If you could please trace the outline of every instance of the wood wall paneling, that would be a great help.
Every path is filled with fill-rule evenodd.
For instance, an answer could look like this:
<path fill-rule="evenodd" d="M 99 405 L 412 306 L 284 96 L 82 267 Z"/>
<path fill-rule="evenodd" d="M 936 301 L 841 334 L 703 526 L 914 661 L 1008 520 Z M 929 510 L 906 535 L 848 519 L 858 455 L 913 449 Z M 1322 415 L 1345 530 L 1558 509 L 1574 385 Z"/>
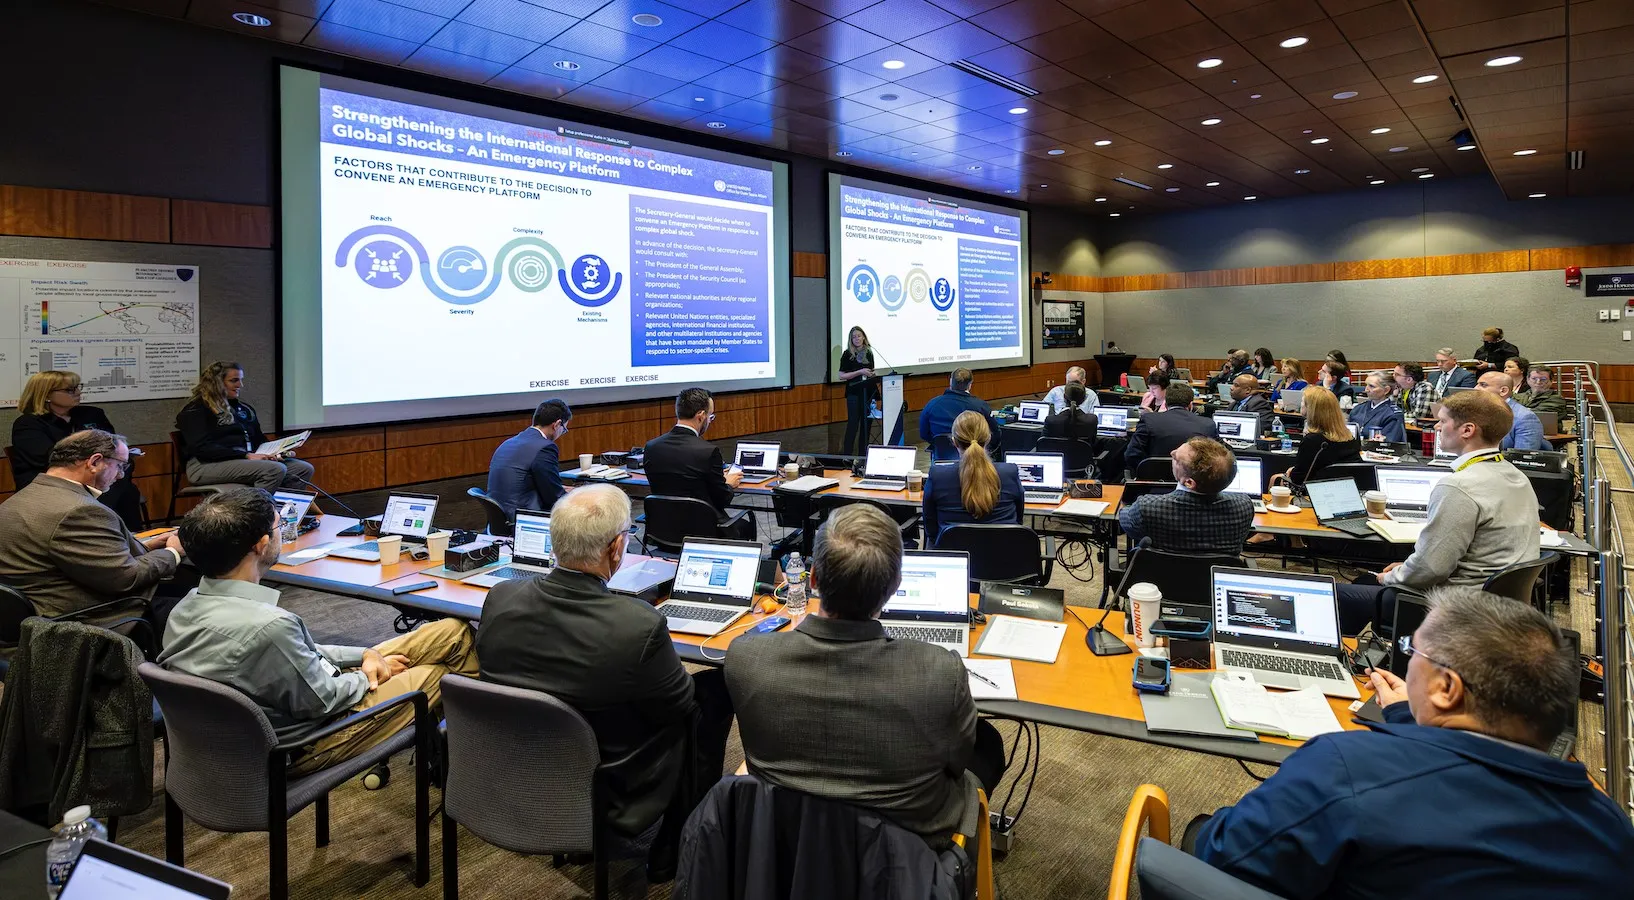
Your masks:
<path fill-rule="evenodd" d="M 1529 264 L 1532 271 L 1562 269 L 1574 265 L 1581 267 L 1602 267 L 1634 264 L 1634 244 L 1610 244 L 1560 248 L 1543 248 L 1530 250 Z"/>
<path fill-rule="evenodd" d="M 388 486 L 386 475 L 386 452 L 380 448 L 372 451 L 310 458 L 315 470 L 313 481 L 331 493 L 345 493 L 383 488 Z"/>
<path fill-rule="evenodd" d="M 0 185 L 0 234 L 19 236 L 166 243 L 170 242 L 170 201 L 164 198 Z"/>
<path fill-rule="evenodd" d="M 347 429 L 328 432 L 317 432 L 299 449 L 298 455 L 309 460 L 320 457 L 336 456 L 385 450 L 386 444 L 384 426 L 365 429 Z"/>
<path fill-rule="evenodd" d="M 1335 281 L 1410 277 L 1418 277 L 1426 274 L 1424 257 L 1407 257 L 1393 259 L 1335 262 Z"/>
<path fill-rule="evenodd" d="M 791 270 L 794 277 L 824 278 L 828 276 L 826 255 L 821 253 L 793 252 L 791 262 Z"/>
<path fill-rule="evenodd" d="M 1457 275 L 1528 271 L 1530 252 L 1522 250 L 1487 253 L 1463 254 L 1425 257 L 1425 275 Z"/>
<path fill-rule="evenodd" d="M 171 203 L 170 239 L 173 243 L 267 249 L 272 247 L 272 216 L 270 208 L 264 206 L 174 199 Z"/>

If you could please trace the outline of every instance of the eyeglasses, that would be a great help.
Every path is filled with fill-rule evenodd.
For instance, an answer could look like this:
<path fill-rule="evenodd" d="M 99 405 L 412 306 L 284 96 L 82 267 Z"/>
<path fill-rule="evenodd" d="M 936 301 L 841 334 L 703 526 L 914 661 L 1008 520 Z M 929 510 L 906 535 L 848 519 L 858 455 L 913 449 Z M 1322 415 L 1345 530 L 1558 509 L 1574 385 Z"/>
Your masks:
<path fill-rule="evenodd" d="M 1398 648 L 1408 656 L 1421 656 L 1432 664 L 1458 675 L 1463 682 L 1466 689 L 1472 689 L 1473 685 L 1469 680 L 1450 666 L 1413 647 L 1411 635 L 1403 635 L 1397 641 Z"/>
<path fill-rule="evenodd" d="M 57 389 L 53 392 L 60 392 L 72 395 L 78 395 L 82 393 L 82 385 L 75 385 L 71 387 Z"/>
<path fill-rule="evenodd" d="M 120 467 L 121 475 L 128 473 L 132 466 L 132 462 L 128 457 L 123 459 L 115 457 L 104 457 L 104 461 L 116 464 Z"/>

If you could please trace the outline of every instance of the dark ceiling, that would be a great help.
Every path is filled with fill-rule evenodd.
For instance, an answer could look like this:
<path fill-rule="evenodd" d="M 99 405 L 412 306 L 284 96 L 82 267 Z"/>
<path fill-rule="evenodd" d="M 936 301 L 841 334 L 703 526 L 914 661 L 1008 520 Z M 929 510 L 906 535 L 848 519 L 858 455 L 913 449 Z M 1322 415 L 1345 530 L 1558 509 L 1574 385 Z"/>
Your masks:
<path fill-rule="evenodd" d="M 114 5 L 978 191 L 1103 214 L 1178 209 L 1492 171 L 1508 196 L 1622 193 L 1634 182 L 1634 0 L 1032 0 L 564 0 L 103 0 Z M 1028 96 L 952 65 L 962 60 L 1037 93 Z M 1467 126 L 1479 146 L 1459 152 L 1450 139 Z M 1586 151 L 1584 168 L 1568 170 L 1569 150 Z"/>

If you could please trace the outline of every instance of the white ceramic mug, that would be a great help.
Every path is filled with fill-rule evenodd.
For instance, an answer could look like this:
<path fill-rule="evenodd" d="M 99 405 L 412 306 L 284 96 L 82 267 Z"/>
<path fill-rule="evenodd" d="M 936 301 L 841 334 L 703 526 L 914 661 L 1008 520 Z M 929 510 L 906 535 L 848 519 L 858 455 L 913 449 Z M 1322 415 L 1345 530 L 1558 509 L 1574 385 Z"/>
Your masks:
<path fill-rule="evenodd" d="M 1274 485 L 1270 488 L 1271 504 L 1272 506 L 1285 509 L 1292 504 L 1292 489 L 1284 485 Z"/>
<path fill-rule="evenodd" d="M 581 472 L 590 468 L 594 462 L 594 454 L 588 453 L 581 453 L 578 458 Z"/>
<path fill-rule="evenodd" d="M 1141 582 L 1132 586 L 1128 592 L 1133 617 L 1132 621 L 1133 633 L 1138 647 L 1149 648 L 1156 646 L 1156 637 L 1150 630 L 1161 614 L 1162 592 L 1156 585 L 1146 582 Z"/>

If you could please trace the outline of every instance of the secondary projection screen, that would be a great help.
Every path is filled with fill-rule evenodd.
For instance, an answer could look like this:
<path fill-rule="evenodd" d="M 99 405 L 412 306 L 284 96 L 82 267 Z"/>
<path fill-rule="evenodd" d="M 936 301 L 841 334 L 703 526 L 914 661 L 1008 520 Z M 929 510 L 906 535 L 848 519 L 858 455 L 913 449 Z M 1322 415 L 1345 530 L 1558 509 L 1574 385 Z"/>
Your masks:
<path fill-rule="evenodd" d="M 851 327 L 861 326 L 875 350 L 877 371 L 906 374 L 1029 364 L 1030 351 L 1026 272 L 1028 253 L 1026 212 L 830 173 L 829 180 L 831 343 L 831 377 L 837 378 L 840 359 Z"/>
<path fill-rule="evenodd" d="M 286 67 L 281 71 L 282 211 L 282 426 L 343 425 L 527 409 L 550 395 L 582 403 L 666 396 L 690 384 L 724 391 L 789 385 L 787 165 Z"/>

